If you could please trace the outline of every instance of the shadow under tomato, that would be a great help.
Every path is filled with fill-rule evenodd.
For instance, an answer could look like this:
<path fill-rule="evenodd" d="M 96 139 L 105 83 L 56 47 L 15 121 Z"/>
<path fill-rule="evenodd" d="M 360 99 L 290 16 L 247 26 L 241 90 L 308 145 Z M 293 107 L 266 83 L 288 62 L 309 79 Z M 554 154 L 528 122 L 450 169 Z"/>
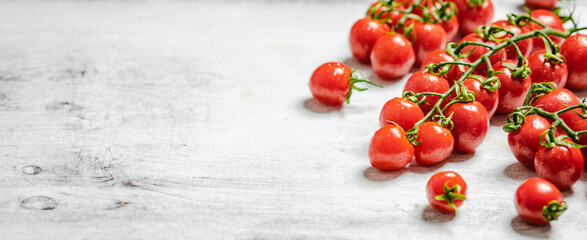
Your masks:
<path fill-rule="evenodd" d="M 549 238 L 549 236 L 551 232 L 551 226 L 550 224 L 540 225 L 531 225 L 525 222 L 520 216 L 516 216 L 516 217 L 512 219 L 511 224 L 513 230 L 517 233 L 521 235 L 530 237 L 539 238 Z"/>
<path fill-rule="evenodd" d="M 514 180 L 523 181 L 529 178 L 534 177 L 538 177 L 538 175 L 533 170 L 529 169 L 525 166 L 522 164 L 518 162 L 511 164 L 507 167 L 505 168 L 503 174 L 510 178 Z"/>
<path fill-rule="evenodd" d="M 572 189 L 571 187 L 571 189 L 561 190 L 560 190 L 563 197 L 563 199 L 571 196 L 575 193 L 574 192 Z"/>
<path fill-rule="evenodd" d="M 365 169 L 363 174 L 368 180 L 376 182 L 382 182 L 392 180 L 400 176 L 404 173 L 410 171 L 406 168 L 402 168 L 397 170 L 391 171 L 382 171 L 373 167 L 367 167 L 369 168 Z"/>
<path fill-rule="evenodd" d="M 339 112 L 342 108 L 342 106 L 332 106 L 326 105 L 313 98 L 308 98 L 310 99 L 305 100 L 303 104 L 305 108 L 313 112 L 318 113 L 322 113 Z"/>
<path fill-rule="evenodd" d="M 496 113 L 490 120 L 490 125 L 493 126 L 502 126 L 506 124 L 507 122 L 507 120 L 508 114 L 498 114 Z"/>
<path fill-rule="evenodd" d="M 368 63 L 362 63 L 357 61 L 354 57 L 350 57 L 343 61 L 343 63 L 349 67 L 354 70 L 358 70 L 362 72 L 363 74 L 367 71 L 371 71 L 372 69 L 370 64 Z"/>
<path fill-rule="evenodd" d="M 401 77 L 390 79 L 384 79 L 380 77 L 374 72 L 369 76 L 369 80 L 376 84 L 381 85 L 385 87 L 395 84 L 403 79 L 403 76 Z M 402 86 L 401 86 L 402 88 L 404 87 Z"/>
<path fill-rule="evenodd" d="M 454 219 L 456 215 L 456 212 L 448 213 L 443 213 L 435 209 L 430 205 L 428 205 L 423 211 L 422 213 L 422 217 L 426 222 L 436 224 L 440 224 L 448 222 Z"/>
<path fill-rule="evenodd" d="M 575 93 L 575 94 L 578 98 L 582 100 L 583 98 L 587 97 L 587 89 L 583 89 L 585 90 L 574 90 L 573 93 Z"/>
<path fill-rule="evenodd" d="M 443 164 L 449 162 L 454 163 L 463 162 L 468 160 L 472 158 L 475 154 L 475 152 L 467 153 L 463 153 L 455 151 L 453 151 L 449 157 L 444 161 L 438 164 Z"/>

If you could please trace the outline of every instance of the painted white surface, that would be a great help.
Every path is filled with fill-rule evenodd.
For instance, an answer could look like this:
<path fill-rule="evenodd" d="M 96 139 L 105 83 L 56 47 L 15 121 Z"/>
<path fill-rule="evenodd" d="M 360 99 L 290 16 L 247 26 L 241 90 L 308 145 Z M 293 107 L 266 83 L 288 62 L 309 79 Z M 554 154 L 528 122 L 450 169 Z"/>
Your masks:
<path fill-rule="evenodd" d="M 385 101 L 399 95 L 406 79 L 385 82 L 375 77 L 367 65 L 361 65 L 352 59 L 348 46 L 348 30 L 363 13 L 371 1 L 122 1 L 0 1 L 0 219 L 0 239 L 211 239 L 339 238 L 350 239 L 449 237 L 508 239 L 535 237 L 561 239 L 579 239 L 586 235 L 587 185 L 585 176 L 564 196 L 571 208 L 551 226 L 531 227 L 518 218 L 513 206 L 513 192 L 525 178 L 536 175 L 517 163 L 511 154 L 503 130 L 504 117 L 495 117 L 485 143 L 472 155 L 453 154 L 447 162 L 431 167 L 412 166 L 395 172 L 382 173 L 370 167 L 367 151 L 369 140 L 378 126 L 379 111 Z M 312 100 L 307 84 L 313 69 L 327 61 L 345 62 L 387 87 L 354 94 L 351 103 L 340 109 L 326 109 Z M 429 208 L 425 195 L 425 184 L 431 175 L 444 169 L 460 172 L 468 184 L 468 199 L 457 215 L 440 214 Z M 521 1 L 497 0 L 496 19 L 504 18 L 506 12 L 517 11 Z M 585 12 L 587 6 L 579 0 L 579 13 Z"/>

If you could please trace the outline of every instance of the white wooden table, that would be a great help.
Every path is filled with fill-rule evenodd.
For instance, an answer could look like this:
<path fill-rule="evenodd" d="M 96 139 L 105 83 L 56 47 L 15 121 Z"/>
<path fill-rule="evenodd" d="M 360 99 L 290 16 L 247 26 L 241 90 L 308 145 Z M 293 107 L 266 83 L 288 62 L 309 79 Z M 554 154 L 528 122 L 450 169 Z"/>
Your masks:
<path fill-rule="evenodd" d="M 399 95 L 406 79 L 385 82 L 375 76 L 368 65 L 361 65 L 351 58 L 348 42 L 349 27 L 363 14 L 371 1 L 83 1 L 0 1 L 0 211 L 0 239 L 258 239 L 295 238 L 390 239 L 462 237 L 466 239 L 515 239 L 526 237 L 561 239 L 584 239 L 587 232 L 587 177 L 583 177 L 564 197 L 571 207 L 558 221 L 543 227 L 528 226 L 518 217 L 513 206 L 513 193 L 522 180 L 535 175 L 512 158 L 502 127 L 504 116 L 495 117 L 485 143 L 472 155 L 453 154 L 447 162 L 429 168 L 415 165 L 395 172 L 380 172 L 370 167 L 367 151 L 370 138 L 378 126 L 379 111 L 385 101 Z M 354 94 L 351 104 L 339 109 L 325 108 L 313 101 L 307 85 L 313 69 L 327 61 L 344 62 L 387 87 Z M 425 195 L 425 185 L 430 175 L 442 170 L 458 171 L 468 183 L 468 199 L 457 215 L 440 214 L 429 207 Z M 519 11 L 520 1 L 496 0 L 496 19 L 503 18 L 507 12 Z M 586 13 L 587 5 L 579 0 L 577 13 Z"/>

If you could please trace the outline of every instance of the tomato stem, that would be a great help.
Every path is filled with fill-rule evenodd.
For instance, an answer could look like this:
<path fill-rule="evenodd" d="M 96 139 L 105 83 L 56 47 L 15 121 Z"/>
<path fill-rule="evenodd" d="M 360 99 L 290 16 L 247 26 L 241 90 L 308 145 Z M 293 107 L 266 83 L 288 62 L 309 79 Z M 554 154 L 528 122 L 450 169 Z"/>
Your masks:
<path fill-rule="evenodd" d="M 568 205 L 563 200 L 562 204 L 557 201 L 553 200 L 547 205 L 543 207 L 542 212 L 545 219 L 545 220 L 549 222 L 558 219 L 562 213 L 568 209 Z"/>
<path fill-rule="evenodd" d="M 366 79 L 360 78 L 356 75 L 361 75 L 361 77 L 363 77 L 361 73 L 357 70 L 353 70 L 349 79 L 349 83 L 350 87 L 349 86 L 349 91 L 346 97 L 346 103 L 349 104 L 350 102 L 350 98 L 352 94 L 353 90 L 361 91 L 365 91 L 369 88 L 361 88 L 356 86 L 355 84 L 360 83 L 366 83 L 376 87 L 383 88 L 383 86 L 377 84 L 370 81 Z"/>
<path fill-rule="evenodd" d="M 452 187 L 448 187 L 448 183 L 451 181 L 446 181 L 443 187 L 444 189 L 444 194 L 442 194 L 435 196 L 435 200 L 440 201 L 444 201 L 446 200 L 451 207 L 455 209 L 456 212 L 457 208 L 457 207 L 454 202 L 457 200 L 466 200 L 466 196 L 460 192 L 462 187 L 458 184 L 453 185 Z"/>

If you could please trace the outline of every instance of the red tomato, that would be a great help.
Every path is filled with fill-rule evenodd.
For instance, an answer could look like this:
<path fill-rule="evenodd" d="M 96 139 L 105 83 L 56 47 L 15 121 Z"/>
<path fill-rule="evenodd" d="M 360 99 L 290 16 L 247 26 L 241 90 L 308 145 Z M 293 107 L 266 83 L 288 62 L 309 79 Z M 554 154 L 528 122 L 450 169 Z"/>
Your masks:
<path fill-rule="evenodd" d="M 448 107 L 445 114 L 447 116 L 453 114 L 452 120 L 454 125 L 452 132 L 455 142 L 455 150 L 465 153 L 474 152 L 477 147 L 482 143 L 487 133 L 489 126 L 488 113 L 481 103 L 474 101 L 475 102 L 463 103 L 456 103 Z"/>
<path fill-rule="evenodd" d="M 525 29 L 519 27 L 511 24 L 505 20 L 495 22 L 491 24 L 495 26 L 501 27 L 514 33 L 518 35 L 526 33 Z M 517 42 L 516 44 L 524 57 L 528 57 L 532 51 L 533 47 L 533 39 L 527 39 Z M 517 54 L 513 46 L 509 46 L 505 48 L 505 50 L 507 55 L 507 59 L 513 60 L 517 60 Z M 512 37 L 511 34 L 508 34 L 501 39 L 507 39 Z"/>
<path fill-rule="evenodd" d="M 492 92 L 482 87 L 481 83 L 479 80 L 472 78 L 467 78 L 462 84 L 475 93 L 475 100 L 480 103 L 484 106 L 488 113 L 488 118 L 491 118 L 493 116 L 497 109 L 499 101 L 499 90 Z M 485 80 L 485 77 L 480 77 Z"/>
<path fill-rule="evenodd" d="M 380 21 L 384 21 L 389 24 L 394 25 L 399 21 L 404 14 L 399 11 L 389 11 L 388 7 L 383 5 L 378 2 L 374 2 L 370 7 L 367 12 L 366 17 L 367 17 L 376 19 Z M 405 9 L 404 5 L 400 5 L 398 6 L 393 9 L 400 10 L 405 10 Z M 372 17 L 372 9 L 375 9 L 375 13 Z M 382 11 L 387 11 L 389 12 L 383 12 L 382 14 Z"/>
<path fill-rule="evenodd" d="M 568 78 L 565 87 L 570 89 L 574 89 L 581 90 L 587 88 L 587 61 L 585 61 L 587 58 L 587 35 L 581 34 L 576 34 L 566 39 L 564 43 L 561 46 L 561 53 L 566 59 L 566 63 L 568 70 Z"/>
<path fill-rule="evenodd" d="M 551 9 L 555 8 L 556 4 L 558 0 L 525 0 L 525 4 L 529 6 L 530 7 L 534 8 L 547 9 Z"/>
<path fill-rule="evenodd" d="M 409 72 L 415 61 L 415 54 L 411 43 L 401 35 L 396 33 L 392 33 L 378 39 L 374 46 L 370 57 L 373 69 L 381 78 L 388 79 L 401 77 L 405 75 Z"/>
<path fill-rule="evenodd" d="M 548 82 L 554 82 L 558 88 L 562 88 L 566 85 L 568 74 L 567 65 L 564 63 L 555 64 L 545 59 L 544 51 L 532 53 L 527 59 L 528 61 L 528 65 L 531 70 L 531 79 L 533 83 Z"/>
<path fill-rule="evenodd" d="M 534 160 L 537 151 L 540 146 L 539 141 L 541 134 L 548 130 L 552 123 L 551 121 L 536 115 L 527 115 L 525 121 L 518 130 L 508 133 L 508 142 L 513 154 L 517 160 L 528 168 L 535 169 Z"/>
<path fill-rule="evenodd" d="M 420 70 L 424 70 L 425 66 L 432 63 L 436 64 L 444 62 L 454 62 L 455 58 L 446 53 L 446 49 L 437 49 L 429 54 L 422 62 Z M 467 71 L 469 67 L 465 66 L 461 66 L 453 65 L 450 70 L 444 77 L 448 82 L 451 87 L 455 81 L 459 80 L 462 75 Z M 462 62 L 466 63 L 470 63 L 469 59 L 464 57 L 459 59 Z"/>
<path fill-rule="evenodd" d="M 448 0 L 454 2 L 457 7 L 458 11 L 458 20 L 460 24 L 460 29 L 461 33 L 466 34 L 474 33 L 479 25 L 488 25 L 492 21 L 494 13 L 494 8 L 491 0 L 486 0 L 480 5 L 476 5 L 472 8 L 469 4 L 470 0 Z"/>
<path fill-rule="evenodd" d="M 384 36 L 391 31 L 388 25 L 374 20 L 369 18 L 364 18 L 359 20 L 355 23 L 351 29 L 349 40 L 350 40 L 350 45 L 353 56 L 360 62 L 366 63 L 370 63 L 370 57 L 371 51 L 375 43 L 380 37 Z"/>
<path fill-rule="evenodd" d="M 534 162 L 536 173 L 542 178 L 549 181 L 560 189 L 570 189 L 574 183 L 578 181 L 582 174 L 584 165 L 583 154 L 579 148 L 557 145 L 551 148 L 547 148 L 543 146 L 540 146 L 536 154 Z"/>
<path fill-rule="evenodd" d="M 562 20 L 555 14 L 547 10 L 539 9 L 532 11 L 531 17 L 546 26 L 559 31 L 565 31 Z M 541 37 L 535 37 L 533 41 L 533 52 L 540 51 L 544 51 L 545 44 Z M 536 23 L 532 23 L 527 26 L 530 31 L 535 30 L 544 29 Z M 564 38 L 557 37 L 553 36 L 549 36 L 556 44 L 560 45 L 564 40 Z"/>
<path fill-rule="evenodd" d="M 420 164 L 426 166 L 441 162 L 450 156 L 454 148 L 454 139 L 450 131 L 439 124 L 435 122 L 426 122 L 419 126 L 418 136 L 417 141 L 421 141 L 419 144 L 414 146 L 415 160 Z"/>
<path fill-rule="evenodd" d="M 509 68 L 502 66 L 502 63 L 498 63 L 493 66 L 494 70 L 499 73 L 494 75 L 500 80 L 501 86 L 499 89 L 499 100 L 498 107 L 496 112 L 502 114 L 507 114 L 513 112 L 515 108 L 523 105 L 526 96 L 532 84 L 531 77 L 525 78 L 517 77 L 513 77 L 512 72 Z M 503 62 L 516 65 L 517 61 L 507 60 Z"/>
<path fill-rule="evenodd" d="M 445 32 L 441 26 L 437 24 L 424 23 L 416 21 L 413 26 L 413 30 L 409 37 L 409 40 L 412 41 L 414 49 L 416 56 L 416 64 L 420 65 L 425 58 L 433 51 L 439 49 L 443 49 L 446 43 L 446 37 Z"/>
<path fill-rule="evenodd" d="M 455 37 L 458 32 L 460 25 L 456 14 L 447 21 L 439 19 L 437 24 L 443 28 L 445 32 L 446 38 L 445 38 L 447 42 L 451 41 Z M 442 6 L 438 2 L 429 0 L 424 0 L 419 4 L 423 6 L 426 5 L 431 12 L 437 11 Z M 415 8 L 412 12 L 412 14 L 415 14 L 421 17 L 423 16 L 423 11 L 419 8 Z M 446 11 L 448 13 L 452 12 L 452 8 L 447 8 Z M 435 18 L 431 15 L 431 19 Z"/>
<path fill-rule="evenodd" d="M 461 206 L 466 198 L 466 193 L 467 187 L 466 183 L 458 173 L 451 171 L 446 171 L 442 172 L 439 172 L 433 175 L 429 180 L 427 184 L 427 198 L 431 206 L 437 210 L 444 213 L 455 212 L 457 208 Z"/>
<path fill-rule="evenodd" d="M 481 46 L 468 45 L 462 49 L 461 53 L 467 53 L 473 50 L 471 54 L 467 58 L 472 62 L 474 62 L 481 58 L 481 56 L 489 52 L 489 49 Z M 472 33 L 462 38 L 461 43 L 465 41 L 473 42 L 482 43 L 493 46 L 499 45 L 492 41 L 488 40 L 484 40 L 475 33 Z M 489 57 L 490 63 L 493 65 L 507 59 L 507 55 L 504 49 L 502 49 L 497 52 Z M 474 71 L 476 74 L 484 76 L 486 75 L 488 68 L 486 63 L 482 62 Z"/>
<path fill-rule="evenodd" d="M 313 97 L 324 104 L 336 106 L 341 105 L 345 102 L 350 89 L 349 79 L 350 79 L 352 71 L 349 67 L 342 63 L 334 62 L 328 62 L 318 67 L 314 72 L 310 80 L 310 89 L 313 95 Z"/>
<path fill-rule="evenodd" d="M 514 199 L 515 207 L 520 217 L 528 223 L 537 225 L 546 224 L 550 221 L 557 219 L 560 214 L 566 209 L 566 205 L 562 200 L 562 193 L 554 185 L 544 179 L 536 178 L 529 178 L 517 188 Z M 562 208 L 558 206 L 564 206 Z"/>
<path fill-rule="evenodd" d="M 414 156 L 414 151 L 413 147 L 407 138 L 403 130 L 399 127 L 395 125 L 387 125 L 376 131 L 370 143 L 369 150 L 369 156 L 372 166 L 380 170 L 394 170 L 402 168 L 410 162 Z"/>
<path fill-rule="evenodd" d="M 424 114 L 418 105 L 408 100 L 404 99 L 400 97 L 395 97 L 385 103 L 380 114 L 380 125 L 381 127 L 395 123 L 401 127 L 405 131 L 407 131 L 413 127 L 415 123 L 424 118 Z"/>
<path fill-rule="evenodd" d="M 577 122 L 574 126 L 571 126 L 574 131 L 583 131 L 587 130 L 587 119 L 581 119 L 581 120 Z M 587 146 L 587 134 L 583 134 L 585 135 L 580 135 L 579 138 L 578 144 Z M 583 148 L 581 148 L 581 149 L 583 156 L 586 156 L 587 154 L 587 147 Z"/>
<path fill-rule="evenodd" d="M 421 71 L 417 71 L 407 80 L 403 91 L 411 91 L 415 93 L 431 92 L 440 93 L 442 94 L 449 90 L 450 87 L 447 81 L 442 77 L 437 76 L 433 74 Z M 435 96 L 426 96 L 426 103 L 419 106 L 426 115 L 439 100 L 439 97 Z"/>
<path fill-rule="evenodd" d="M 571 106 L 577 105 L 581 103 L 581 102 L 575 94 L 568 90 L 563 88 L 553 90 L 552 92 L 546 94 L 535 101 L 532 105 L 537 106 L 542 109 L 549 112 L 555 112 Z M 573 111 L 569 111 L 561 114 L 558 116 L 570 127 L 574 126 L 582 118 Z M 576 110 L 579 112 L 581 110 Z"/>

